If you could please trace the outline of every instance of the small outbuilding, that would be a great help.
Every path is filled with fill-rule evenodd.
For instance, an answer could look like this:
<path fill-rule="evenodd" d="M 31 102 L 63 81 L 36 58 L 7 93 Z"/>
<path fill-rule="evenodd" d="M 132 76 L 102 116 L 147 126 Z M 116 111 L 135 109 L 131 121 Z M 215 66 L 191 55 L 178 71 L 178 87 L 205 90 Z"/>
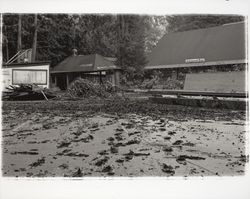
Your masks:
<path fill-rule="evenodd" d="M 53 84 L 63 90 L 67 89 L 70 83 L 79 77 L 88 79 L 94 82 L 102 83 L 106 81 L 110 82 L 114 85 L 119 85 L 120 79 L 120 68 L 115 65 L 113 61 L 98 54 L 82 55 L 76 55 L 74 52 L 73 54 L 54 67 L 51 71 L 51 75 L 52 83 Z"/>
<path fill-rule="evenodd" d="M 50 66 L 50 62 L 35 62 L 31 63 L 19 63 L 3 64 L 2 67 L 2 73 L 3 77 L 2 81 L 3 91 L 6 91 L 6 87 L 13 85 L 13 86 L 23 84 L 34 84 L 41 87 L 45 88 L 49 88 L 49 82 Z"/>

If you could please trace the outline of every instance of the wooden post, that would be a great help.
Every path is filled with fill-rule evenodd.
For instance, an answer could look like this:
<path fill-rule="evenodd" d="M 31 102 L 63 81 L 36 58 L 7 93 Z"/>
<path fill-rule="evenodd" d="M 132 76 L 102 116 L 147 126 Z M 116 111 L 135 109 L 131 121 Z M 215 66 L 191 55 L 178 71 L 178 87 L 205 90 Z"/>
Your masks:
<path fill-rule="evenodd" d="M 67 72 L 66 74 L 66 90 L 68 88 L 69 84 L 69 77 Z"/>
<path fill-rule="evenodd" d="M 112 71 L 111 76 L 111 81 L 113 85 L 116 85 L 116 82 L 115 71 Z"/>
<path fill-rule="evenodd" d="M 55 79 L 55 85 L 57 88 L 57 77 L 56 73 L 54 77 Z"/>
<path fill-rule="evenodd" d="M 176 73 L 176 78 L 178 81 L 179 75 L 179 68 L 177 68 L 176 71 L 177 75 Z"/>
<path fill-rule="evenodd" d="M 104 83 L 102 81 L 102 71 L 99 72 L 100 84 Z"/>
<path fill-rule="evenodd" d="M 120 86 L 120 71 L 116 70 L 115 69 L 113 76 L 114 74 L 115 79 L 114 77 L 115 81 L 114 83 L 116 86 Z"/>
<path fill-rule="evenodd" d="M 48 101 L 48 99 L 43 91 L 41 89 L 41 92 L 46 100 Z"/>

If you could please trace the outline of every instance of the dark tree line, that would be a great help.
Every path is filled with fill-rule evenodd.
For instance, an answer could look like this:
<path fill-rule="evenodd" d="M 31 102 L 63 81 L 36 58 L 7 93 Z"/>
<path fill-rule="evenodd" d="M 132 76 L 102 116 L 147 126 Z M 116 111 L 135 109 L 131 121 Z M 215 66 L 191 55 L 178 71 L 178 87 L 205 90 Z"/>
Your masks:
<path fill-rule="evenodd" d="M 72 54 L 72 49 L 76 48 L 79 54 L 92 54 L 97 53 L 104 56 L 117 58 L 117 64 L 123 68 L 127 77 L 131 79 L 143 76 L 142 69 L 147 62 L 146 57 L 147 53 L 151 51 L 161 37 L 168 32 L 172 32 L 183 31 L 220 25 L 226 23 L 238 22 L 244 20 L 244 16 L 222 15 L 182 15 L 160 16 L 132 15 L 94 15 L 90 14 L 86 15 L 66 14 L 37 14 L 37 21 L 34 14 L 21 14 L 21 45 L 18 41 L 18 34 L 20 27 L 19 23 L 20 15 L 16 14 L 3 14 L 3 46 L 2 50 L 3 54 L 3 61 L 6 61 L 16 54 L 19 49 L 27 49 L 36 47 L 36 55 L 35 60 L 40 61 L 49 60 L 53 66 Z M 37 34 L 36 45 L 34 45 L 34 34 Z"/>
<path fill-rule="evenodd" d="M 169 32 L 175 32 L 186 31 L 194 29 L 207 28 L 222 25 L 228 23 L 232 23 L 242 21 L 244 21 L 244 16 L 236 15 L 173 15 L 167 17 L 168 24 L 167 28 Z"/>

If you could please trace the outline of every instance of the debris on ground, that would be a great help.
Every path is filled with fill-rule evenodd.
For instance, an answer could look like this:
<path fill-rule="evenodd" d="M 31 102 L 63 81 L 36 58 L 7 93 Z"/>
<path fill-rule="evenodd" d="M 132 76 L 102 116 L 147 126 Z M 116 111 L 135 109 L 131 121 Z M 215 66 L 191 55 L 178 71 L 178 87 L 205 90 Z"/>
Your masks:
<path fill-rule="evenodd" d="M 32 167 L 30 168 L 39 166 L 45 163 L 45 158 L 44 157 L 40 159 L 39 159 L 35 162 L 34 162 L 28 166 Z"/>
<path fill-rule="evenodd" d="M 18 151 L 20 152 L 14 151 L 16 152 L 12 152 L 11 154 L 16 155 L 17 154 L 30 155 L 38 155 L 38 152 L 26 151 Z"/>
<path fill-rule="evenodd" d="M 131 150 L 130 149 L 129 153 L 124 154 L 124 156 L 148 156 L 151 154 L 149 153 L 137 153 Z"/>
<path fill-rule="evenodd" d="M 79 101 L 54 101 L 26 102 L 4 101 L 2 111 L 2 166 L 3 176 L 34 177 L 47 177 L 120 176 L 209 176 L 237 176 L 245 174 L 245 166 L 250 159 L 245 149 L 247 131 L 245 127 L 246 112 L 225 110 L 192 108 L 179 106 L 156 105 L 145 101 L 104 99 L 83 99 Z M 160 131 L 163 124 L 166 131 Z"/>
<path fill-rule="evenodd" d="M 168 165 L 164 163 L 162 166 L 162 171 L 171 175 L 174 175 L 175 173 L 174 168 L 170 165 Z"/>
<path fill-rule="evenodd" d="M 47 89 L 45 89 L 34 84 L 19 84 L 21 85 L 14 86 L 10 85 L 6 88 L 10 91 L 6 92 L 3 92 L 2 100 L 6 100 L 46 100 L 57 97 Z"/>
<path fill-rule="evenodd" d="M 116 147 L 111 147 L 110 149 L 111 153 L 118 153 L 118 148 Z"/>
<path fill-rule="evenodd" d="M 70 142 L 66 142 L 64 141 L 60 143 L 57 147 L 58 148 L 68 147 L 71 143 Z"/>
<path fill-rule="evenodd" d="M 162 150 L 166 152 L 172 152 L 173 151 L 172 147 L 164 146 Z"/>
<path fill-rule="evenodd" d="M 107 157 L 104 158 L 99 160 L 94 164 L 97 166 L 101 166 L 107 162 L 109 158 Z"/>
<path fill-rule="evenodd" d="M 101 97 L 106 98 L 110 96 L 116 91 L 114 86 L 113 85 L 109 83 L 105 83 L 101 84 L 94 83 L 86 79 L 80 78 L 78 78 L 70 84 L 68 90 L 67 90 L 70 95 L 70 96 L 75 97 L 82 98 L 97 97 Z"/>
<path fill-rule="evenodd" d="M 112 166 L 109 165 L 105 167 L 102 169 L 102 172 L 107 173 L 108 176 L 113 176 L 115 174 L 114 169 Z"/>
<path fill-rule="evenodd" d="M 79 167 L 75 173 L 73 173 L 72 177 L 82 177 L 83 175 L 83 174 L 80 168 Z"/>

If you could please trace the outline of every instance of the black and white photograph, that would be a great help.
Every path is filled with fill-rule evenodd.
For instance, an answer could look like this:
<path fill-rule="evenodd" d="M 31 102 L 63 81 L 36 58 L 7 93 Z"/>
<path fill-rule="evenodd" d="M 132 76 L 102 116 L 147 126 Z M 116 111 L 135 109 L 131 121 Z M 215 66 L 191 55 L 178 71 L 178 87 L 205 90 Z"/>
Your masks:
<path fill-rule="evenodd" d="M 171 180 L 219 178 L 244 178 L 247 174 L 249 161 L 248 96 L 248 16 L 243 14 L 177 13 L 166 14 L 130 13 L 76 13 L 64 12 L 60 13 L 40 12 L 1 12 L 1 62 L 2 68 L 1 89 L 2 111 L 1 150 L 1 178 L 16 180 L 20 179 L 33 180 L 60 179 L 64 180 L 105 179 L 132 179 L 152 177 Z"/>

